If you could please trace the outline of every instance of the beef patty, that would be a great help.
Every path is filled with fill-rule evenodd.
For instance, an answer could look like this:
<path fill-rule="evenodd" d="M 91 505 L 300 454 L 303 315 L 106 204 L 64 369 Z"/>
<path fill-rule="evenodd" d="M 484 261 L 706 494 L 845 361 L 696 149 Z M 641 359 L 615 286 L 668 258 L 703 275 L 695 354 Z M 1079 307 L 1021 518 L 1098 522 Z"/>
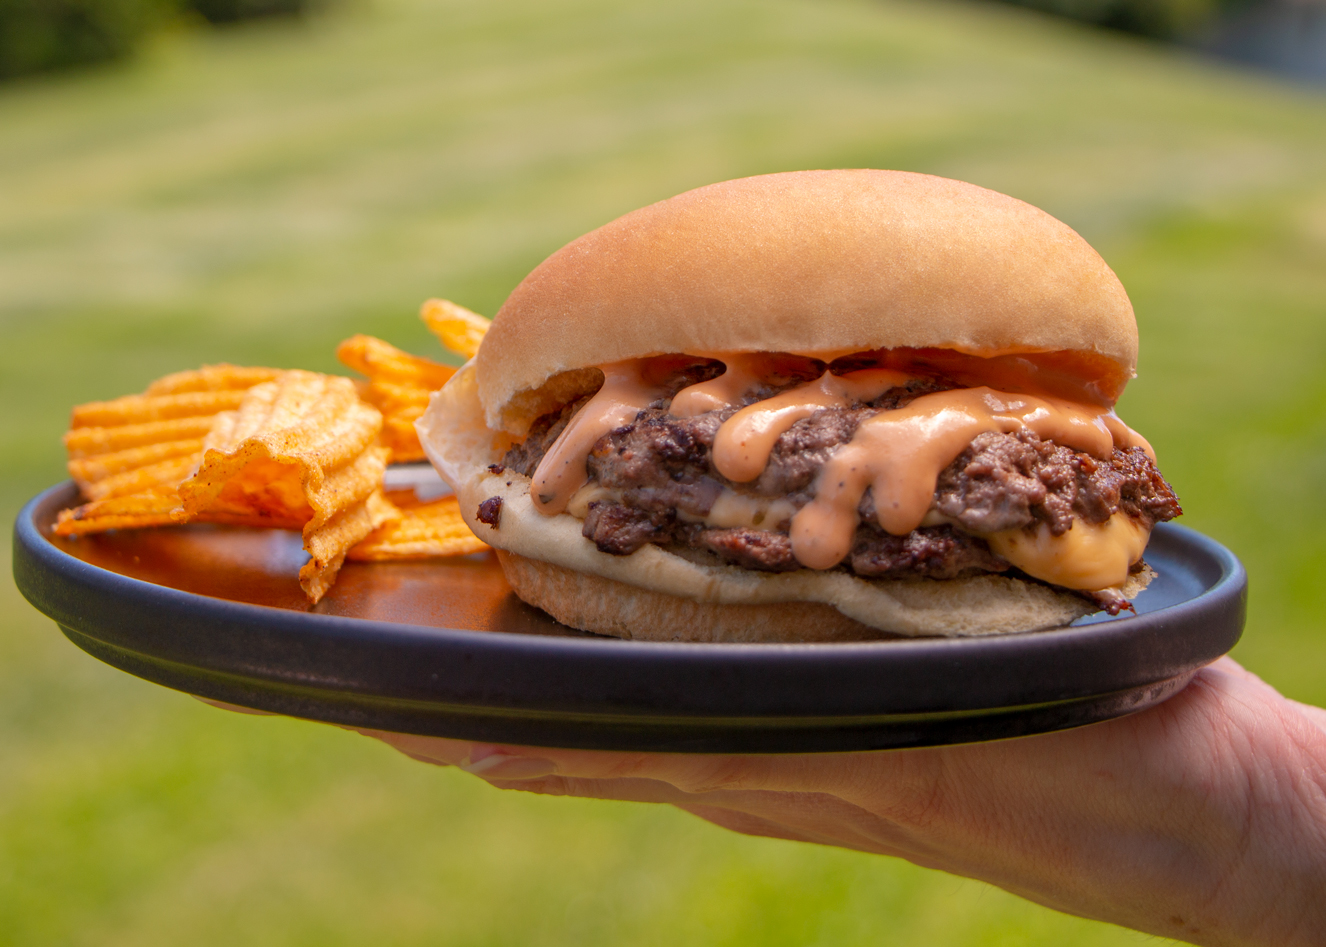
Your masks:
<path fill-rule="evenodd" d="M 614 499 L 591 502 L 582 531 L 602 552 L 626 556 L 647 543 L 708 551 L 730 564 L 763 571 L 787 571 L 800 568 L 791 551 L 788 520 L 753 527 L 717 528 L 702 525 L 724 487 L 764 500 L 787 498 L 796 509 L 811 501 L 817 472 L 838 447 L 851 440 L 861 422 L 880 411 L 901 407 L 920 395 L 951 387 L 941 382 L 920 382 L 890 391 L 872 403 L 825 408 L 796 423 L 777 440 L 764 471 L 754 483 L 734 484 L 712 467 L 712 446 L 719 427 L 739 409 L 730 407 L 682 419 L 668 415 L 670 397 L 659 400 L 597 442 L 587 461 L 591 482 L 612 491 Z M 990 532 L 1046 524 L 1055 536 L 1066 532 L 1074 519 L 1100 524 L 1119 511 L 1150 526 L 1181 514 L 1177 497 L 1141 448 L 1117 449 L 1107 461 L 1046 441 L 1026 430 L 1014 434 L 982 433 L 938 477 L 932 508 L 954 524 L 922 527 L 905 536 L 893 536 L 878 528 L 872 494 L 868 489 L 860 505 L 861 522 L 843 567 L 860 576 L 946 578 L 1009 570 L 1010 564 L 992 551 L 984 540 L 965 531 Z M 586 398 L 536 420 L 527 439 L 507 452 L 504 466 L 531 477 L 540 460 Z"/>

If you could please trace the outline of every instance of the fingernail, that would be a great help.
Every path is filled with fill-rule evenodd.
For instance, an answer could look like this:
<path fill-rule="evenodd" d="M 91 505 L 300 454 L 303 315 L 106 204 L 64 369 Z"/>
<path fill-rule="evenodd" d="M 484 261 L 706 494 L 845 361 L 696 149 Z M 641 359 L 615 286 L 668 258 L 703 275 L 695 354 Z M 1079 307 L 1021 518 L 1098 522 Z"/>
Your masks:
<path fill-rule="evenodd" d="M 532 779 L 550 775 L 555 772 L 555 766 L 550 760 L 513 756 L 500 753 L 494 753 L 459 765 L 460 769 L 488 780 L 517 780 Z"/>

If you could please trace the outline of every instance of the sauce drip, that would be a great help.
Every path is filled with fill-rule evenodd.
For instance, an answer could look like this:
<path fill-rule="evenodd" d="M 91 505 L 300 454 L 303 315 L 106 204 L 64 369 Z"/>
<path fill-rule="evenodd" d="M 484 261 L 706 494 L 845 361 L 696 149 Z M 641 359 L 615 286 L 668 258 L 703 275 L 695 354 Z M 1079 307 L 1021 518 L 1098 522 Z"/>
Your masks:
<path fill-rule="evenodd" d="M 761 385 L 769 357 L 763 353 L 725 355 L 721 359 L 725 369 L 721 375 L 708 381 L 686 387 L 675 395 L 669 410 L 672 415 L 679 418 L 688 418 L 740 402 L 747 393 Z"/>
<path fill-rule="evenodd" d="M 1155 451 L 1147 440 L 1141 435 L 1129 427 L 1119 418 L 1112 408 L 1107 412 L 1101 415 L 1101 419 L 1111 434 L 1116 444 L 1127 448 L 1140 447 L 1154 464 L 1157 460 Z"/>
<path fill-rule="evenodd" d="M 1111 425 L 1105 421 L 1106 408 L 1078 404 L 1054 398 L 1007 394 L 983 387 L 945 391 L 919 397 L 903 408 L 885 412 L 863 421 L 852 440 L 831 457 L 818 475 L 815 498 L 798 512 L 791 523 L 792 552 L 800 563 L 814 569 L 830 569 L 848 555 L 859 520 L 858 508 L 867 487 L 872 489 L 880 527 L 893 535 L 904 535 L 921 525 L 932 501 L 938 474 L 962 452 L 976 435 L 989 431 L 1008 433 L 1027 428 L 1043 438 L 1106 459 L 1115 447 L 1115 431 L 1125 436 L 1122 446 L 1133 446 L 1135 435 L 1120 422 Z"/>
<path fill-rule="evenodd" d="M 603 435 L 635 419 L 636 415 L 650 403 L 664 395 L 665 390 L 652 379 L 648 367 L 649 359 L 634 359 L 601 366 L 605 377 L 604 384 L 570 421 L 540 462 L 533 475 L 530 493 L 534 507 L 546 516 L 563 512 L 572 498 L 588 481 L 587 458 L 594 445 Z"/>
<path fill-rule="evenodd" d="M 904 386 L 913 377 L 891 369 L 871 368 L 839 376 L 827 371 L 817 380 L 748 406 L 724 422 L 717 433 L 712 454 L 714 466 L 723 476 L 734 482 L 749 482 L 757 479 L 763 471 L 778 438 L 797 422 L 824 408 L 848 406 L 854 402 L 871 401 L 893 388 Z"/>

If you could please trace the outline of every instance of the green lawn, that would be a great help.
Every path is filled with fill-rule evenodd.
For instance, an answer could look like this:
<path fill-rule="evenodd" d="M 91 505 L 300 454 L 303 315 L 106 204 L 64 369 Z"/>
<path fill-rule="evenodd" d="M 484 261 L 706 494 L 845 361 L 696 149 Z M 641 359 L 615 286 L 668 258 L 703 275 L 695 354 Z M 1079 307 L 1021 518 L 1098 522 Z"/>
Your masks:
<path fill-rule="evenodd" d="M 1235 548 L 1252 573 L 1251 622 L 1238 656 L 1293 697 L 1326 704 L 1326 645 L 1318 593 L 1326 546 L 1326 99 L 1166 49 L 996 5 L 888 0 L 713 0 L 462 3 L 451 0 L 347 0 L 323 20 L 165 37 L 133 65 L 0 87 L 0 505 L 6 515 L 63 473 L 59 438 L 71 403 L 137 390 L 158 374 L 215 360 L 333 369 L 333 345 L 352 331 L 372 332 L 419 353 L 440 354 L 414 315 L 422 298 L 441 294 L 491 314 L 525 271 L 568 239 L 633 207 L 717 179 L 801 167 L 875 166 L 933 172 L 974 181 L 1042 205 L 1090 238 L 1131 289 L 1143 335 L 1141 370 L 1120 411 L 1153 441 L 1194 525 Z M 5 582 L 0 597 L 0 945 L 500 945 L 735 944 L 1113 945 L 1145 943 L 1139 935 L 1054 914 L 987 887 L 877 857 L 732 836 L 669 809 L 504 795 L 458 773 L 423 767 L 363 739 L 311 724 L 228 715 L 108 669 L 74 649 Z"/>

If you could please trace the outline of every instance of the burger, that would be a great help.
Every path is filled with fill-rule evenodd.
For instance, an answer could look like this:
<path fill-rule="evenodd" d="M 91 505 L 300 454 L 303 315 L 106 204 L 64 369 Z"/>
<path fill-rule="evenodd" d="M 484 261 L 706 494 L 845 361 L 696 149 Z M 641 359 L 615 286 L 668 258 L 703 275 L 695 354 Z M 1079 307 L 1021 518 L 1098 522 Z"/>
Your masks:
<path fill-rule="evenodd" d="M 635 211 L 569 243 L 530 273 L 502 306 L 475 357 L 436 395 L 417 426 L 430 459 L 457 494 L 466 523 L 494 548 L 516 596 L 574 628 L 632 639 L 719 641 L 817 641 L 1018 633 L 1062 626 L 1093 612 L 1126 610 L 1154 575 L 1142 559 L 1153 526 L 1182 512 L 1145 439 L 1119 420 L 1112 407 L 1136 369 L 1137 330 L 1129 297 L 1102 258 L 1071 228 L 1026 203 L 973 185 L 921 174 L 872 169 L 775 173 L 710 185 Z"/>

